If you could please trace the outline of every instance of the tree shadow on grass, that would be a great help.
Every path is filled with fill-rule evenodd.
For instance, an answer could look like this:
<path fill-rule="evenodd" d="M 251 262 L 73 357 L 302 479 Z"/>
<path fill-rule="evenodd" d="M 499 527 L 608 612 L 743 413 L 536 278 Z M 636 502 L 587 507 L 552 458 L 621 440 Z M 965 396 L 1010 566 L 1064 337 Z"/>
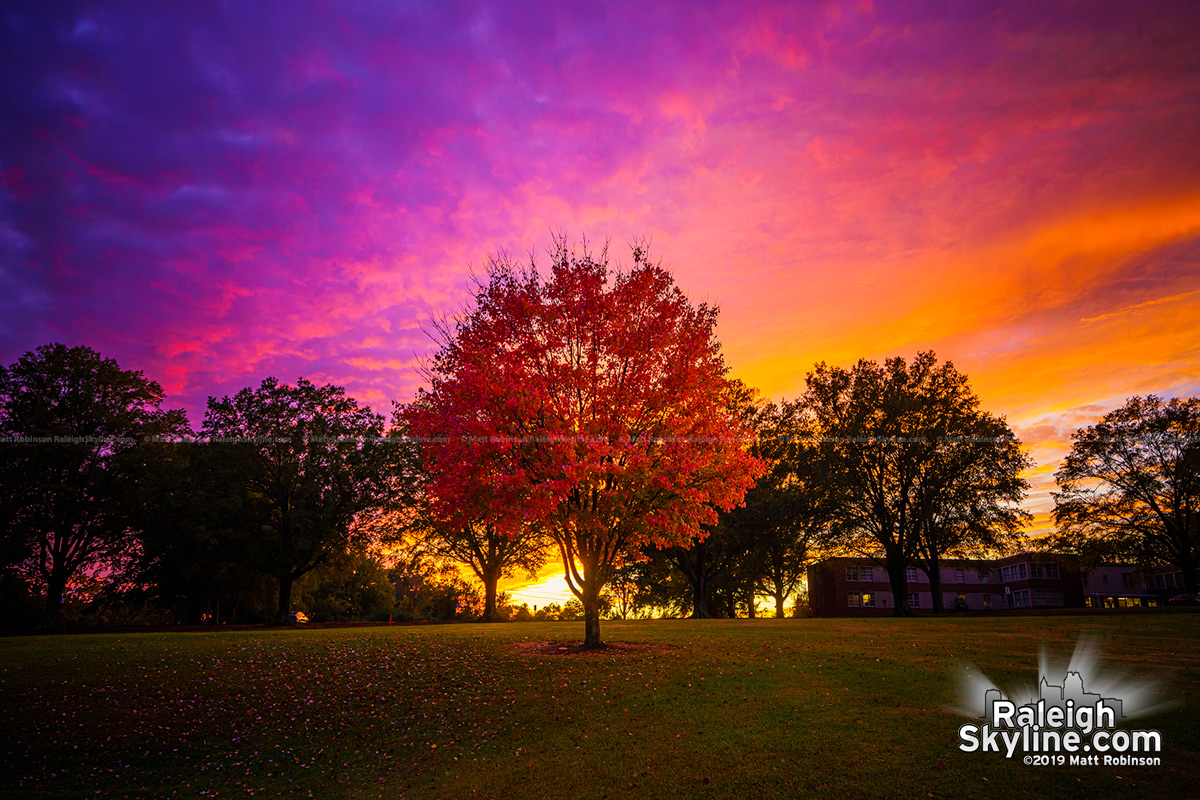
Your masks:
<path fill-rule="evenodd" d="M 584 648 L 582 640 L 547 640 L 543 641 L 526 641 L 515 643 L 514 648 L 519 654 L 541 656 L 552 655 L 597 656 L 609 657 L 616 656 L 633 656 L 645 654 L 655 654 L 677 649 L 674 645 L 640 642 L 607 642 L 596 648 Z"/>

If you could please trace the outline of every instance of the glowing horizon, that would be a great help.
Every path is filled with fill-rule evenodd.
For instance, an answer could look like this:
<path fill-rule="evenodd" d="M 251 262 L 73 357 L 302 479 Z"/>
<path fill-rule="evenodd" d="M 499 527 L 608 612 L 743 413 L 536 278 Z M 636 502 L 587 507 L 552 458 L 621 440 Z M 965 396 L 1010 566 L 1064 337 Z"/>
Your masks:
<path fill-rule="evenodd" d="M 206 400 L 274 377 L 338 383 L 385 415 L 420 386 L 419 360 L 431 350 L 421 325 L 461 307 L 490 253 L 544 251 L 553 230 L 610 242 L 617 260 L 633 239 L 647 236 L 688 295 L 722 307 L 720 335 L 731 371 L 771 399 L 794 398 L 816 361 L 845 365 L 931 349 L 967 374 L 987 410 L 1004 415 L 1039 464 L 1031 473 L 1034 533 L 1047 530 L 1054 471 L 1072 432 L 1139 393 L 1186 397 L 1200 391 L 1200 9 L 1188 3 L 1044 5 L 976 4 L 941 16 L 920 5 L 820 4 L 607 4 L 586 10 L 547 4 L 361 4 L 349 9 L 291 4 L 214 10 L 30 7 L 0 19 L 7 121 L 0 134 L 0 352 L 5 364 L 43 343 L 86 344 L 159 382 L 198 427 Z"/>

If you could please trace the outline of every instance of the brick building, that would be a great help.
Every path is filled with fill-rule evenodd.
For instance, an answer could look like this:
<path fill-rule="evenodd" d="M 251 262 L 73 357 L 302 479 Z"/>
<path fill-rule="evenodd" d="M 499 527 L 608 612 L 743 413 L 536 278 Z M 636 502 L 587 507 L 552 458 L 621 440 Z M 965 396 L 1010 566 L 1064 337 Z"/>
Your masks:
<path fill-rule="evenodd" d="M 998 611 L 1021 608 L 1084 607 L 1084 590 L 1078 558 L 1067 554 L 1022 553 L 999 559 L 946 559 L 939 566 L 944 609 L 987 610 Z M 809 603 L 815 616 L 881 616 L 893 614 L 896 604 L 886 570 L 878 563 L 863 557 L 836 557 L 812 564 L 808 570 Z M 911 567 L 907 571 L 908 596 L 901 601 L 915 612 L 932 610 L 934 606 L 929 579 L 923 570 Z"/>

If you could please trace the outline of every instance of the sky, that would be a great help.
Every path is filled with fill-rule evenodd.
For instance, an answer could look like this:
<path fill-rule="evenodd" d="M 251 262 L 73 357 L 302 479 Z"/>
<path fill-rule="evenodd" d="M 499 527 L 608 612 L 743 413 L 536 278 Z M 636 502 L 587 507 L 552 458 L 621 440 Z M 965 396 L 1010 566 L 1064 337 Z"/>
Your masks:
<path fill-rule="evenodd" d="M 850 364 L 932 350 L 968 375 L 986 410 L 1005 416 L 1039 464 L 1030 475 L 1034 532 L 1048 531 L 1054 473 L 1072 433 L 1135 394 L 1200 394 L 1200 6 L 1193 2 L 800 3 L 288 2 L 273 3 L 5 3 L 0 18 L 0 363 L 45 343 L 84 344 L 157 381 L 199 428 L 207 397 L 231 394 L 268 376 L 338 383 L 385 415 L 422 385 L 419 363 L 431 350 L 430 321 L 463 308 L 490 255 L 544 253 L 554 232 L 602 243 L 627 263 L 629 243 L 644 237 L 690 297 L 721 306 L 719 336 L 732 373 L 774 399 L 797 397 L 814 363 Z M 562 591 L 549 572 L 528 602 Z"/>

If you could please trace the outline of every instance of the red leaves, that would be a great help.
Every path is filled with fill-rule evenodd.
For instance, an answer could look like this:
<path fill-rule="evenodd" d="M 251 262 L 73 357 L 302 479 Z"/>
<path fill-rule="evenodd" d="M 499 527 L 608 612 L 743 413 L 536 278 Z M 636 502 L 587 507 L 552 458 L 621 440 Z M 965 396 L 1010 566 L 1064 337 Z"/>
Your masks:
<path fill-rule="evenodd" d="M 441 327 L 442 346 L 431 362 L 431 387 L 403 412 L 410 432 L 420 439 L 432 515 L 446 525 L 482 520 L 509 535 L 529 530 L 552 537 L 562 553 L 569 583 L 588 608 L 593 607 L 617 560 L 644 545 L 681 544 L 703 533 L 703 525 L 715 522 L 715 510 L 736 506 L 765 466 L 748 452 L 753 433 L 729 402 L 731 383 L 715 336 L 716 308 L 691 305 L 664 268 L 650 262 L 643 248 L 634 248 L 632 268 L 624 272 L 609 268 L 606 254 L 577 253 L 558 240 L 547 279 L 532 266 L 522 269 L 507 261 L 494 261 L 470 311 L 455 324 Z"/>
<path fill-rule="evenodd" d="M 634 267 L 625 273 L 611 270 L 604 252 L 597 258 L 573 251 L 559 241 L 548 278 L 506 262 L 495 262 L 471 312 L 447 336 L 433 363 L 433 385 L 407 411 L 410 428 L 422 443 L 434 507 L 447 520 L 468 512 L 495 516 L 498 526 L 534 524 L 603 535 L 606 531 L 622 536 L 625 545 L 688 539 L 712 518 L 712 509 L 735 506 L 762 467 L 745 452 L 750 433 L 724 406 L 726 369 L 714 333 L 717 309 L 690 304 L 665 269 L 649 262 L 643 249 L 634 248 Z"/>

